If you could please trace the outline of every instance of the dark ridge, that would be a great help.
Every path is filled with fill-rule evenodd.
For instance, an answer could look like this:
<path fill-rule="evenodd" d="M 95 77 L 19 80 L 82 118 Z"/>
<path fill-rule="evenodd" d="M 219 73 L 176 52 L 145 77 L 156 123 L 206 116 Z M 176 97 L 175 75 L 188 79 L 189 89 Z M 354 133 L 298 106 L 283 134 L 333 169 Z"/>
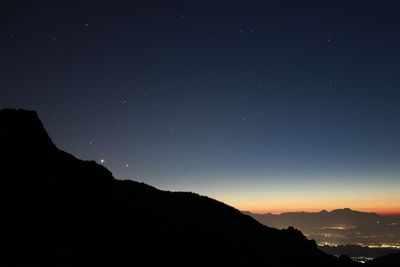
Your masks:
<path fill-rule="evenodd" d="M 2 252 L 0 266 L 327 266 L 360 266 L 347 258 L 337 258 L 321 252 L 313 241 L 307 240 L 301 232 L 292 228 L 281 230 L 266 227 L 235 209 L 215 200 L 192 193 L 182 193 L 162 191 L 142 183 L 116 180 L 107 169 L 93 161 L 82 161 L 65 152 L 58 150 L 51 141 L 35 112 L 20 110 L 2 109 L 0 113 L 0 145 L 1 149 L 0 190 L 0 208 L 1 212 L 0 231 Z"/>
<path fill-rule="evenodd" d="M 4 109 L 0 109 L 1 132 L 2 136 L 0 137 L 6 137 L 10 139 L 8 141 L 13 142 L 13 152 L 17 150 L 26 150 L 26 152 L 34 152 L 35 148 L 37 153 L 39 148 L 48 150 L 56 148 L 47 133 L 42 123 L 38 117 L 35 111 Z M 2 142 L 7 142 L 8 139 L 2 139 Z"/>

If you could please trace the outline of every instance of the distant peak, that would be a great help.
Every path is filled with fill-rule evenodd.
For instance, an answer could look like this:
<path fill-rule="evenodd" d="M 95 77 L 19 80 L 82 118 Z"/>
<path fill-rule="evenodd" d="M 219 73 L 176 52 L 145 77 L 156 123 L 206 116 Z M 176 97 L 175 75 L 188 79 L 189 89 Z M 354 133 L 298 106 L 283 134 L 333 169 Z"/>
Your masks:
<path fill-rule="evenodd" d="M 341 209 L 336 209 L 331 211 L 331 213 L 347 212 L 353 212 L 353 210 L 349 208 L 345 208 Z"/>

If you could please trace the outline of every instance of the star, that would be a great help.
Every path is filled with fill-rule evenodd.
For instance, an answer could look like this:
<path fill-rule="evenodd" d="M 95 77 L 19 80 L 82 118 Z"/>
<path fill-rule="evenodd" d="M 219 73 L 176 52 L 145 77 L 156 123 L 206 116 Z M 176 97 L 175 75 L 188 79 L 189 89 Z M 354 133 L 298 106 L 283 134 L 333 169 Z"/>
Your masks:
<path fill-rule="evenodd" d="M 100 163 L 102 164 L 106 161 L 104 159 L 100 159 Z"/>

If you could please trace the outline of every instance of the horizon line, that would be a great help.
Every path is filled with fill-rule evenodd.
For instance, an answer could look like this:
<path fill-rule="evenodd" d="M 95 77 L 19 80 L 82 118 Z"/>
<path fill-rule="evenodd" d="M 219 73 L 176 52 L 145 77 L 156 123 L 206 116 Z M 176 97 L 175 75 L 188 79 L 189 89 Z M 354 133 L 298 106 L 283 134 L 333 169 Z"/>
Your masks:
<path fill-rule="evenodd" d="M 287 210 L 276 210 L 272 211 L 264 210 L 241 210 L 241 212 L 249 212 L 253 214 L 263 215 L 268 214 L 277 215 L 281 215 L 287 213 L 320 213 L 325 211 L 329 213 L 336 210 L 344 210 L 346 209 L 357 212 L 370 213 L 374 213 L 378 215 L 385 216 L 400 216 L 400 210 L 382 210 L 360 209 L 355 209 L 349 208 L 345 207 L 347 208 L 324 209 L 307 209 L 297 210 L 293 209 Z"/>

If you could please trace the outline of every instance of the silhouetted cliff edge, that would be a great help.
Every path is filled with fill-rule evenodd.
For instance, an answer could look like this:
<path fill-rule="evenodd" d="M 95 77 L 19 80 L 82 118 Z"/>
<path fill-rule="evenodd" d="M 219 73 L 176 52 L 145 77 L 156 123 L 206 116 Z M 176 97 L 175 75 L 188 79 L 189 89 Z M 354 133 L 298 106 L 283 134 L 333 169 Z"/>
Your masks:
<path fill-rule="evenodd" d="M 143 183 L 116 180 L 107 169 L 93 161 L 82 161 L 65 152 L 58 150 L 50 139 L 35 112 L 30 111 L 3 109 L 0 113 L 0 145 L 1 149 L 0 190 L 0 232 L 2 249 L 0 266 L 326 266 L 359 266 L 343 256 L 339 259 L 319 251 L 315 243 L 306 239 L 301 232 L 293 229 L 279 230 L 264 226 L 235 209 L 215 200 L 192 193 L 176 193 L 158 190 Z"/>

